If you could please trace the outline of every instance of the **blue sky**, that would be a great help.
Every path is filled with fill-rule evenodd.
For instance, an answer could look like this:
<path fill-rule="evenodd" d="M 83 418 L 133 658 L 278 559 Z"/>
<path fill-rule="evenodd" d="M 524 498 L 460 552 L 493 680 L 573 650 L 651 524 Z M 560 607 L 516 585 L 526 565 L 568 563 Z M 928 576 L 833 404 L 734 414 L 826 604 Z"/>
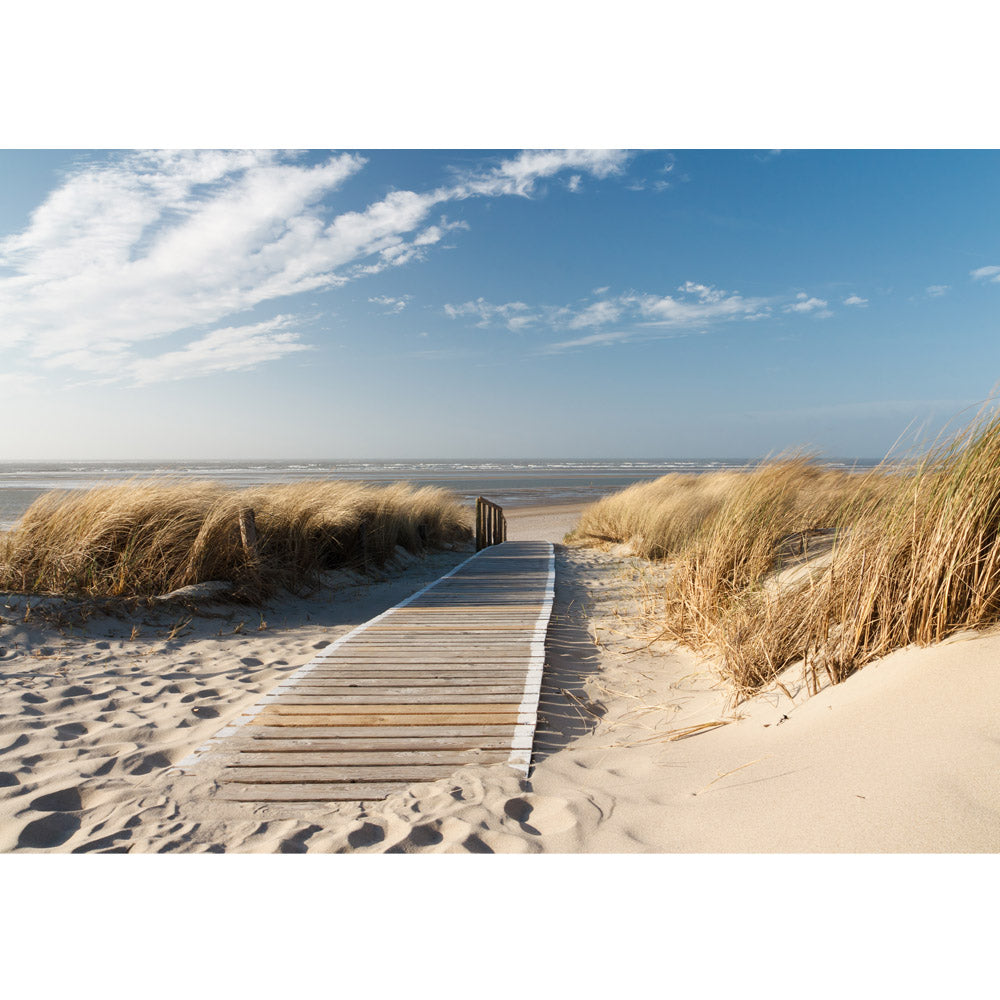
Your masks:
<path fill-rule="evenodd" d="M 908 429 L 934 428 L 988 397 L 999 377 L 1000 252 L 996 232 L 1000 154 L 994 151 L 760 150 L 377 150 L 285 152 L 196 151 L 192 152 L 0 151 L 0 390 L 7 400 L 7 458 L 753 457 L 804 445 L 831 456 L 880 457 Z"/>

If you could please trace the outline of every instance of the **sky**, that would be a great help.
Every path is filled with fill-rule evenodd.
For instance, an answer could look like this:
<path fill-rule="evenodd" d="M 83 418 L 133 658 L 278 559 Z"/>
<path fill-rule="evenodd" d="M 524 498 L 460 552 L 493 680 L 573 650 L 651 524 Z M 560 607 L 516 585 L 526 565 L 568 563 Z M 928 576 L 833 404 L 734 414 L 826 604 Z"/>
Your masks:
<path fill-rule="evenodd" d="M 996 151 L 900 150 L 373 150 L 0 151 L 0 387 L 8 405 L 3 449 L 11 459 L 256 458 L 754 457 L 803 446 L 829 456 L 881 457 L 903 436 L 926 433 L 990 396 L 999 375 L 1000 251 L 997 238 L 1000 156 Z"/>

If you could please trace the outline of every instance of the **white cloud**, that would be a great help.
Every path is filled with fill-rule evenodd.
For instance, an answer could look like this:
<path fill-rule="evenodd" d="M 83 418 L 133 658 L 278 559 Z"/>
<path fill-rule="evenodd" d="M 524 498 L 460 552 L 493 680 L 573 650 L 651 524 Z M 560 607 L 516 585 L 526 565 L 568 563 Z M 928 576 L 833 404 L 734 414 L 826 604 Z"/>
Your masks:
<path fill-rule="evenodd" d="M 224 352 L 219 330 L 206 334 L 205 330 L 273 299 L 337 285 L 424 258 L 450 231 L 469 227 L 465 222 L 429 219 L 435 207 L 474 196 L 534 195 L 538 181 L 564 171 L 601 178 L 620 172 L 629 155 L 619 150 L 527 151 L 431 192 L 394 191 L 364 208 L 332 215 L 325 200 L 366 163 L 360 156 L 339 153 L 311 166 L 298 155 L 267 151 L 178 151 L 125 153 L 100 162 L 81 161 L 33 213 L 24 231 L 0 240 L 0 265 L 11 272 L 0 277 L 0 351 L 16 352 L 33 364 L 92 372 L 112 365 L 148 378 L 155 367 L 137 359 L 139 344 L 187 331 L 189 347 L 160 357 L 185 357 L 202 368 Z M 269 358 L 292 342 L 275 333 L 260 356 Z M 532 321 L 511 311 L 507 321 L 514 329 Z M 223 329 L 253 331 L 254 325 L 232 324 Z M 161 361 L 156 371 L 165 372 L 173 362 Z"/>
<path fill-rule="evenodd" d="M 502 323 L 514 332 L 534 323 L 538 318 L 528 305 L 522 302 L 513 302 L 502 304 L 492 304 L 481 297 L 476 300 L 457 305 L 445 304 L 443 309 L 448 317 L 454 319 L 467 316 L 478 317 L 477 327 L 484 328 L 493 323 Z"/>
<path fill-rule="evenodd" d="M 0 262 L 16 270 L 13 277 L 0 278 L 0 343 L 23 346 L 32 358 L 42 360 L 149 340 L 195 326 L 207 325 L 272 298 L 330 283 L 334 267 L 368 245 L 361 237 L 350 245 L 324 227 L 317 210 L 319 200 L 362 166 L 362 159 L 349 155 L 334 156 L 313 168 L 282 160 L 274 153 L 136 153 L 78 170 L 36 210 L 26 231 L 0 242 Z"/>
<path fill-rule="evenodd" d="M 950 290 L 951 286 L 949 285 L 932 285 L 926 287 L 926 294 L 931 297 L 939 297 L 945 295 Z"/>
<path fill-rule="evenodd" d="M 491 303 L 482 298 L 459 305 L 446 304 L 443 311 L 451 318 L 476 317 L 476 327 L 486 327 L 495 323 L 502 323 L 512 330 L 519 330 L 531 325 L 552 330 L 575 330 L 627 323 L 632 326 L 613 333 L 597 333 L 581 338 L 559 342 L 546 348 L 547 353 L 567 348 L 610 343 L 630 339 L 651 339 L 664 336 L 663 329 L 691 329 L 718 322 L 760 319 L 770 314 L 771 306 L 768 300 L 756 297 L 750 298 L 708 285 L 687 282 L 678 289 L 679 296 L 631 293 L 594 302 L 584 307 L 543 305 L 534 307 L 522 302 L 513 302 L 500 305 Z"/>
<path fill-rule="evenodd" d="M 622 297 L 621 301 L 638 309 L 639 317 L 649 324 L 668 326 L 694 326 L 708 322 L 738 319 L 757 319 L 769 314 L 770 306 L 766 299 L 756 297 L 746 298 L 738 293 L 688 281 L 677 289 L 685 297 L 646 295 L 632 295 Z"/>
<path fill-rule="evenodd" d="M 864 307 L 868 305 L 868 299 L 859 296 L 855 294 L 853 294 L 843 300 L 845 305 L 859 307 Z"/>
<path fill-rule="evenodd" d="M 986 266 L 977 269 L 970 272 L 971 276 L 974 280 L 980 280 L 989 281 L 995 283 L 1000 283 L 1000 266 Z"/>
<path fill-rule="evenodd" d="M 575 329 L 606 324 L 616 322 L 621 315 L 624 307 L 621 302 L 605 300 L 592 304 L 573 316 L 567 324 L 569 328 Z"/>
<path fill-rule="evenodd" d="M 517 195 L 528 197 L 534 194 L 537 182 L 568 169 L 582 171 L 600 179 L 621 173 L 630 155 L 626 150 L 549 150 L 545 151 L 525 151 L 489 170 L 464 176 L 453 190 L 455 197 L 474 195 Z"/>
<path fill-rule="evenodd" d="M 176 351 L 168 352 L 155 357 L 136 360 L 128 366 L 127 375 L 136 385 L 202 376 L 224 372 L 246 371 L 293 353 L 310 350 L 309 346 L 299 342 L 299 334 L 285 330 L 290 319 L 279 316 L 272 320 L 252 325 L 218 329 Z"/>
<path fill-rule="evenodd" d="M 407 306 L 411 296 L 407 295 L 396 297 L 383 295 L 379 296 L 369 297 L 368 302 L 383 306 L 387 314 L 393 315 L 401 313 Z"/>
<path fill-rule="evenodd" d="M 827 308 L 829 302 L 815 297 L 810 297 L 805 293 L 798 293 L 796 297 L 796 301 L 785 306 L 783 311 L 787 313 L 793 312 L 802 313 L 813 313 L 820 318 L 825 318 L 831 316 L 832 312 Z"/>
<path fill-rule="evenodd" d="M 618 331 L 592 334 L 581 338 L 549 344 L 540 351 L 544 354 L 554 354 L 580 347 L 607 346 L 636 339 L 636 331 Z"/>

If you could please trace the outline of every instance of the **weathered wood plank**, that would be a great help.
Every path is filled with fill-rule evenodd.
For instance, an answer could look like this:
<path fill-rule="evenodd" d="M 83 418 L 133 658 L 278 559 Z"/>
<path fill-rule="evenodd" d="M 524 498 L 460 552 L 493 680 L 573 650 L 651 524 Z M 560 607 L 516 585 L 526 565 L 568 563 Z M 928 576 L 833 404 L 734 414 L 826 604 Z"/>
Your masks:
<path fill-rule="evenodd" d="M 355 756 L 362 754 L 378 756 L 393 753 L 428 753 L 442 751 L 457 753 L 501 751 L 507 754 L 511 743 L 510 731 L 496 737 L 483 734 L 468 736 L 380 736 L 366 729 L 362 740 L 357 737 L 304 737 L 293 730 L 281 730 L 283 737 L 234 738 L 226 748 L 242 755 L 249 753 L 348 753 Z"/>
<path fill-rule="evenodd" d="M 326 694 L 335 689 L 344 689 L 352 693 L 358 693 L 368 688 L 391 688 L 395 690 L 414 688 L 469 688 L 502 686 L 522 689 L 527 671 L 519 670 L 507 672 L 491 671 L 480 671 L 476 673 L 436 672 L 431 673 L 409 670 L 369 670 L 328 676 L 305 675 L 294 687 L 322 689 Z M 290 688 L 282 686 L 274 693 L 280 693 Z"/>
<path fill-rule="evenodd" d="M 458 693 L 431 688 L 413 693 L 397 693 L 389 689 L 378 689 L 380 706 L 418 706 L 422 709 L 438 705 L 445 696 L 453 708 L 463 708 L 467 705 L 504 704 L 515 708 L 519 705 L 523 695 L 523 687 L 519 689 L 509 689 L 499 692 L 475 691 L 471 693 Z M 268 703 L 275 706 L 341 706 L 345 707 L 362 706 L 369 707 L 372 700 L 372 694 L 340 693 L 335 694 L 307 692 L 276 695 L 275 700 Z"/>
<path fill-rule="evenodd" d="M 406 749 L 394 751 L 348 750 L 335 751 L 297 748 L 290 750 L 261 752 L 248 750 L 240 754 L 239 759 L 231 766 L 238 769 L 248 767 L 308 767 L 330 766 L 345 767 L 410 765 L 414 766 L 433 765 L 459 767 L 468 764 L 496 763 L 505 761 L 510 754 L 506 746 L 498 749 L 440 750 L 422 750 Z"/>
<path fill-rule="evenodd" d="M 483 745 L 477 741 L 498 738 L 509 740 L 515 736 L 516 722 L 497 722 L 494 716 L 487 723 L 469 723 L 447 726 L 439 724 L 421 725 L 410 724 L 405 726 L 386 726 L 374 732 L 370 727 L 355 724 L 329 727 L 315 726 L 309 728 L 309 738 L 318 740 L 330 738 L 372 741 L 373 746 L 377 740 L 405 739 L 413 740 L 448 739 L 476 741 L 473 745 Z M 296 731 L 293 719 L 290 726 L 270 726 L 265 723 L 249 724 L 241 729 L 241 736 L 232 739 L 303 739 L 303 733 Z"/>
<path fill-rule="evenodd" d="M 364 715 L 326 713 L 307 715 L 280 715 L 263 713 L 255 717 L 249 724 L 276 727 L 286 726 L 303 727 L 369 726 L 378 727 L 425 726 L 439 725 L 448 727 L 493 724 L 517 725 L 519 717 L 517 712 L 512 714 L 488 713 L 456 713 L 452 715 L 436 714 L 393 714 L 387 713 Z"/>
<path fill-rule="evenodd" d="M 431 781 L 452 775 L 457 768 L 451 764 L 429 764 L 417 765 L 397 763 L 393 765 L 347 766 L 319 765 L 315 766 L 229 767 L 223 770 L 218 779 L 222 782 L 237 782 L 254 784 L 279 783 L 376 782 L 381 780 L 402 781 Z"/>
<path fill-rule="evenodd" d="M 220 793 L 225 800 L 259 803 L 320 803 L 342 801 L 366 801 L 383 799 L 393 792 L 407 788 L 413 782 L 407 781 L 385 781 L 387 782 L 312 784 L 226 784 Z"/>
<path fill-rule="evenodd" d="M 370 700 L 364 703 L 339 705 L 334 708 L 323 703 L 287 704 L 279 702 L 267 705 L 263 712 L 275 715 L 306 715 L 326 713 L 342 715 L 352 715 L 387 714 L 395 715 L 418 714 L 428 715 L 435 714 L 450 715 L 458 713 L 483 714 L 508 711 L 502 707 L 490 702 L 471 703 L 435 703 L 415 705 L 378 703 Z"/>

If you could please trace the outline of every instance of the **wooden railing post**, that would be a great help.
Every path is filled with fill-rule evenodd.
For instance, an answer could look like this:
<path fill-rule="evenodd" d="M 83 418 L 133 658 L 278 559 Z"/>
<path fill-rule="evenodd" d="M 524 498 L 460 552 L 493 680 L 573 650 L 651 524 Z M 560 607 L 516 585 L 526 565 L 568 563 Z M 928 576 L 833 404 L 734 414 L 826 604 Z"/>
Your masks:
<path fill-rule="evenodd" d="M 500 506 L 480 496 L 476 502 L 476 551 L 492 545 L 499 544 L 507 539 L 507 526 L 506 519 Z"/>
<path fill-rule="evenodd" d="M 254 510 L 250 508 L 242 508 L 239 512 L 239 526 L 242 545 L 247 558 L 251 560 L 255 559 L 257 554 L 257 535 Z"/>

